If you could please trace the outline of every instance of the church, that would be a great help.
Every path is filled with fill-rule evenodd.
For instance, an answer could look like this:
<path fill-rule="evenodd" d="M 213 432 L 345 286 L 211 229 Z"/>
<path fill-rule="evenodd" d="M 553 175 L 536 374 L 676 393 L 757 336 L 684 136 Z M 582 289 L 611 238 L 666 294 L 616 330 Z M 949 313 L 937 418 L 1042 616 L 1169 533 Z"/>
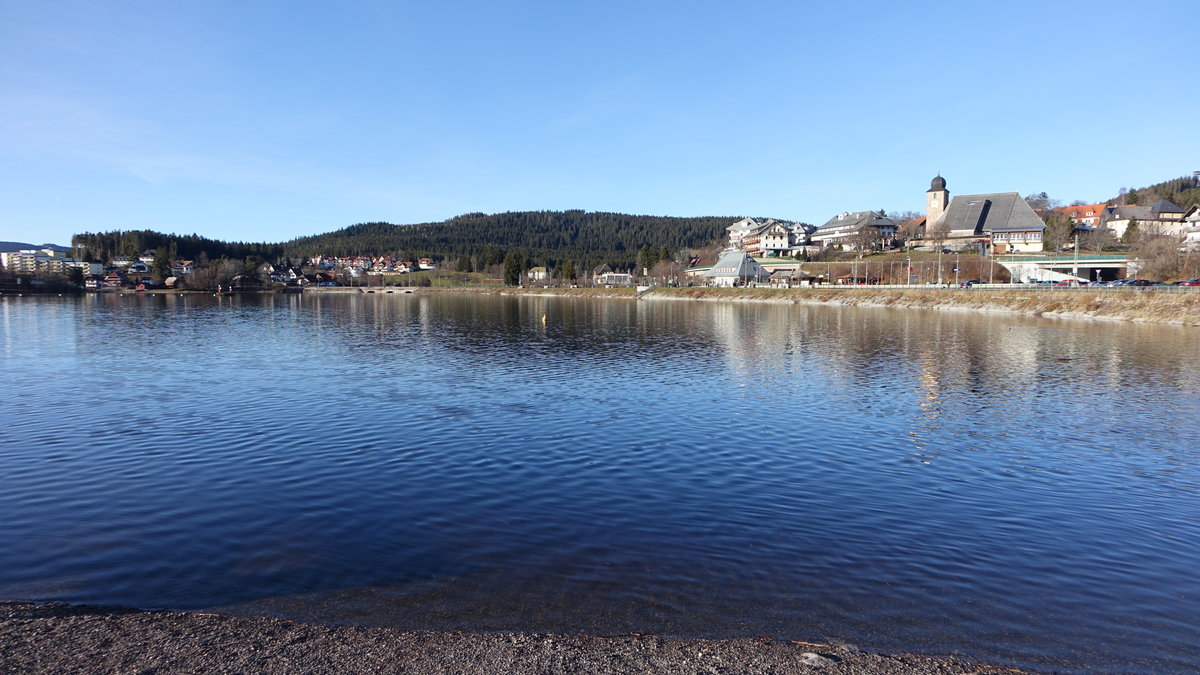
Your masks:
<path fill-rule="evenodd" d="M 938 174 L 932 181 L 926 196 L 927 210 L 922 240 L 926 246 L 941 247 L 956 251 L 977 252 L 981 255 L 1021 253 L 1040 253 L 1043 249 L 1042 243 L 1045 225 L 1038 215 L 1017 192 L 992 193 L 956 196 L 951 200 L 946 180 Z"/>

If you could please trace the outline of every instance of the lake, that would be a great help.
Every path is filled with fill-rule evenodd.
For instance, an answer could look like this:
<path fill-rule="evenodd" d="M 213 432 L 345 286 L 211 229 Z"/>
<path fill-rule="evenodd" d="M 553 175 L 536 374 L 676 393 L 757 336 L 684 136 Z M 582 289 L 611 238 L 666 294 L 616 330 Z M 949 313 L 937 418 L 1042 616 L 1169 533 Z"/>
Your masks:
<path fill-rule="evenodd" d="M 988 662 L 1049 669 L 1184 672 L 1200 670 L 1200 329 L 914 310 L 684 301 L 426 294 L 411 295 L 91 295 L 80 298 L 0 297 L 0 372 L 6 390 L 0 415 L 0 598 L 275 615 L 307 621 L 436 629 L 751 636 L 850 643 L 871 651 L 953 653 Z"/>

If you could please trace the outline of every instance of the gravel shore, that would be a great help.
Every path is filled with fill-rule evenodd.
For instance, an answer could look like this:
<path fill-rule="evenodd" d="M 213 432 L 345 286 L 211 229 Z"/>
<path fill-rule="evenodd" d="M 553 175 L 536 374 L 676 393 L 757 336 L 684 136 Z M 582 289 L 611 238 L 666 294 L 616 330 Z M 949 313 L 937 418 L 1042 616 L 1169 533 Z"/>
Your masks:
<path fill-rule="evenodd" d="M 478 634 L 396 630 L 347 626 L 318 626 L 271 618 L 239 618 L 217 615 L 54 604 L 0 603 L 0 673 L 88 672 L 95 673 L 200 672 L 211 673 L 332 673 L 336 672 L 508 674 L 559 673 L 736 673 L 753 674 L 816 673 L 864 673 L 943 674 L 1022 671 L 978 665 L 952 657 L 933 657 L 904 654 L 886 656 L 862 652 L 847 646 L 755 639 L 722 640 L 665 638 L 636 635 L 613 637 L 536 634 Z"/>

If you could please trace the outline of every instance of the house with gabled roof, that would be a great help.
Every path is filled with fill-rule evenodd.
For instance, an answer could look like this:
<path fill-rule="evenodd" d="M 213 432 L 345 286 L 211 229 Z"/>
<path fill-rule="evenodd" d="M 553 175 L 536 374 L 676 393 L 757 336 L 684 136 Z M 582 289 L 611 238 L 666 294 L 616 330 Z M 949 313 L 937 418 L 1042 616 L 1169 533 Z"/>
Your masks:
<path fill-rule="evenodd" d="M 1200 250 L 1200 204 L 1196 204 L 1189 208 L 1185 213 L 1182 219 L 1184 224 L 1183 235 L 1184 233 L 1184 244 L 1189 251 L 1193 251 Z"/>
<path fill-rule="evenodd" d="M 714 265 L 702 275 L 707 285 L 729 287 L 768 283 L 771 275 L 745 251 L 738 249 L 726 249 Z"/>
<path fill-rule="evenodd" d="M 1066 206 L 1052 209 L 1053 213 L 1067 216 L 1071 221 L 1077 225 L 1095 229 L 1099 227 L 1102 218 L 1108 206 L 1102 203 L 1101 204 L 1079 205 Z"/>
<path fill-rule="evenodd" d="M 1186 226 L 1185 217 L 1185 209 L 1165 199 L 1160 199 L 1150 206 L 1126 205 L 1110 207 L 1100 225 L 1109 229 L 1119 238 L 1125 234 L 1131 223 L 1136 222 L 1143 231 L 1153 231 L 1160 234 L 1181 236 Z"/>
<path fill-rule="evenodd" d="M 769 219 L 743 218 L 726 228 L 730 248 L 738 248 L 755 257 L 788 257 L 802 251 L 807 242 L 812 227 L 802 224 Z"/>
<path fill-rule="evenodd" d="M 883 246 L 890 245 L 896 236 L 897 224 L 881 212 L 864 211 L 862 212 L 844 212 L 836 215 L 820 226 L 811 235 L 811 240 L 820 247 L 841 246 L 851 250 L 862 245 L 868 239 L 879 243 Z"/>

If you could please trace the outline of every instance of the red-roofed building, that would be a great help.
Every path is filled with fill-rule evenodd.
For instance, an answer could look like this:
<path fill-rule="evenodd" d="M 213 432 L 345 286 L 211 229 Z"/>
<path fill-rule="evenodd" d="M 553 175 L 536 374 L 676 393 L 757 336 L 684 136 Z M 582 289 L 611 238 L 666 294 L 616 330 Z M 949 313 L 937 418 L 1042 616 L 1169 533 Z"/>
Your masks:
<path fill-rule="evenodd" d="M 1053 209 L 1053 212 L 1069 216 L 1075 224 L 1095 228 L 1100 227 L 1101 219 L 1107 206 L 1105 203 L 1090 205 L 1081 205 L 1061 207 Z"/>

